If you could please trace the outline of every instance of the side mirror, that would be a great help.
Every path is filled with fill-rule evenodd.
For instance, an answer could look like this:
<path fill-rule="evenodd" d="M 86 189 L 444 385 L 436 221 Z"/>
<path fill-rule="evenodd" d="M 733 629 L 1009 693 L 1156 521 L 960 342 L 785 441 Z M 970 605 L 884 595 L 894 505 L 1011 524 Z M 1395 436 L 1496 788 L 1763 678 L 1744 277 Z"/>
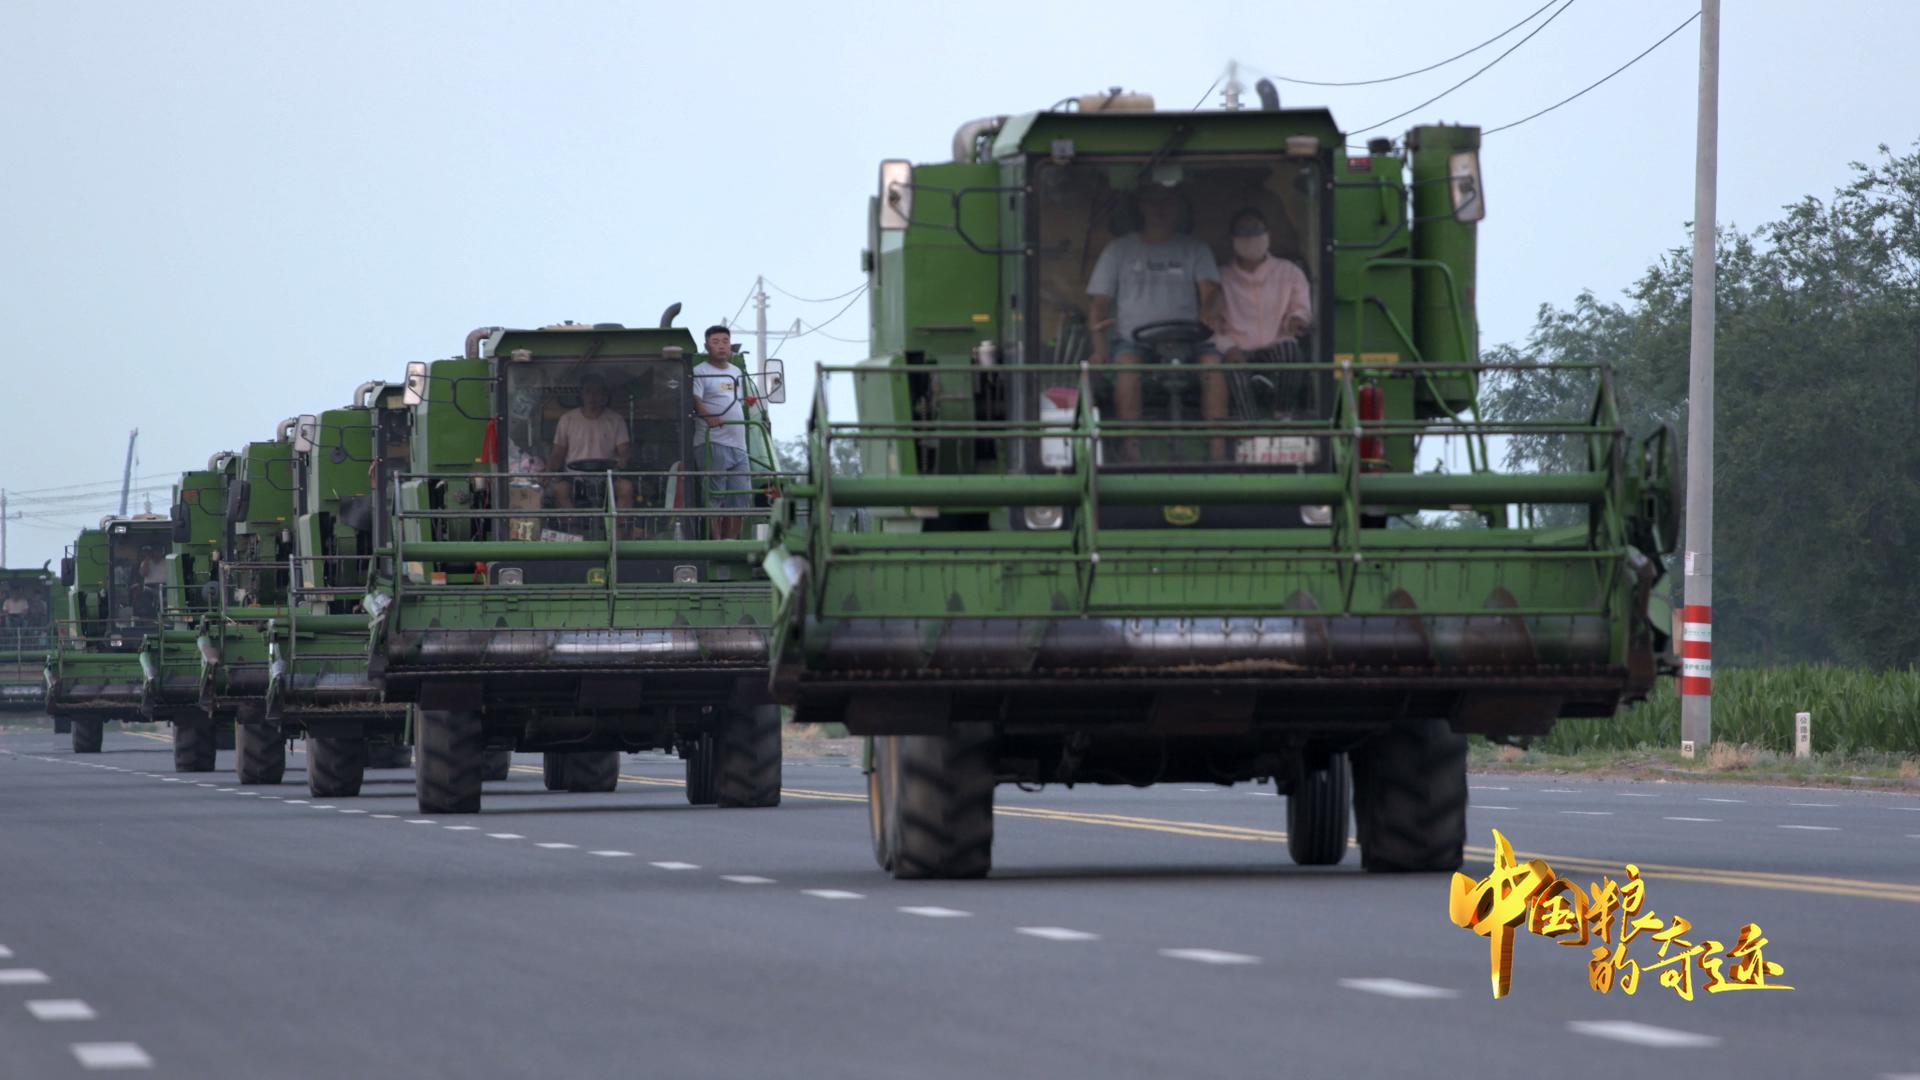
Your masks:
<path fill-rule="evenodd" d="M 882 161 L 880 168 L 879 191 L 878 228 L 889 231 L 906 229 L 911 221 L 913 194 L 911 161 L 898 159 Z"/>
<path fill-rule="evenodd" d="M 76 578 L 74 557 L 66 556 L 61 559 L 59 579 L 63 586 L 70 587 L 75 584 Z"/>
<path fill-rule="evenodd" d="M 786 399 L 783 361 L 777 358 L 770 358 L 763 361 L 763 366 L 756 379 L 762 401 L 773 404 L 783 403 Z"/>
<path fill-rule="evenodd" d="M 1485 215 L 1484 195 L 1481 180 L 1479 156 L 1476 149 L 1451 153 L 1448 161 L 1449 183 L 1454 219 L 1462 224 L 1481 221 Z"/>
<path fill-rule="evenodd" d="M 316 416 L 312 414 L 305 414 L 298 417 L 293 432 L 293 451 L 297 454 L 311 453 L 315 447 L 319 433 L 319 424 Z"/>
<path fill-rule="evenodd" d="M 414 361 L 407 364 L 403 395 L 404 404 L 408 406 L 418 406 L 424 402 L 428 377 L 428 364 L 423 361 Z"/>
<path fill-rule="evenodd" d="M 171 527 L 171 539 L 174 543 L 181 544 L 189 543 L 192 537 L 191 532 L 191 525 L 188 509 L 184 503 L 176 502 L 170 507 Z"/>

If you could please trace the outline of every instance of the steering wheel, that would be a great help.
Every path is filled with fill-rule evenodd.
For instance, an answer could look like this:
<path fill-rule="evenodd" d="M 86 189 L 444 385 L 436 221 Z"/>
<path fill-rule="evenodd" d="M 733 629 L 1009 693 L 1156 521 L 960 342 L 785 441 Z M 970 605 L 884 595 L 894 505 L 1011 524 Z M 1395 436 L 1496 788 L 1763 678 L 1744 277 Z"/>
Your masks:
<path fill-rule="evenodd" d="M 576 459 L 566 464 L 566 470 L 571 472 L 592 473 L 598 473 L 613 470 L 618 463 L 613 459 Z"/>
<path fill-rule="evenodd" d="M 1170 319 L 1147 323 L 1135 328 L 1131 336 L 1136 343 L 1152 347 L 1172 346 L 1177 347 L 1190 347 L 1206 342 L 1214 336 L 1214 331 L 1203 323 L 1196 320 L 1186 319 Z"/>

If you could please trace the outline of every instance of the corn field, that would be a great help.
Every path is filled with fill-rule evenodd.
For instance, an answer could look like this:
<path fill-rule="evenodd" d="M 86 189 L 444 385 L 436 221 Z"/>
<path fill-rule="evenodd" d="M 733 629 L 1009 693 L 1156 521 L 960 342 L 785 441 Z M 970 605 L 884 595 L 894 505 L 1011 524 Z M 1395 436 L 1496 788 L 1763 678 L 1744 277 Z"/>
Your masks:
<path fill-rule="evenodd" d="M 1794 713 L 1812 713 L 1812 748 L 1815 753 L 1859 754 L 1864 753 L 1920 754 L 1920 669 L 1882 670 L 1813 665 L 1715 670 L 1712 741 L 1745 744 L 1789 755 L 1793 752 Z M 1678 747 L 1680 735 L 1680 701 L 1675 680 L 1664 678 L 1648 701 L 1631 707 L 1614 718 L 1563 720 L 1534 747 L 1548 753 Z"/>

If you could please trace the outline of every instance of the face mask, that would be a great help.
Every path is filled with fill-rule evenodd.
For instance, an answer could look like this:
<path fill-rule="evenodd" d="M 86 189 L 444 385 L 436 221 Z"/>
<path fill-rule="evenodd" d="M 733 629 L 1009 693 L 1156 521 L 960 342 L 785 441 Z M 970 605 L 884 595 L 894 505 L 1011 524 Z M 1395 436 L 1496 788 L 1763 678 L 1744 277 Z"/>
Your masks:
<path fill-rule="evenodd" d="M 1233 249 L 1238 257 L 1250 261 L 1263 258 L 1268 254 L 1269 236 L 1263 233 L 1252 236 L 1238 236 L 1233 238 Z"/>

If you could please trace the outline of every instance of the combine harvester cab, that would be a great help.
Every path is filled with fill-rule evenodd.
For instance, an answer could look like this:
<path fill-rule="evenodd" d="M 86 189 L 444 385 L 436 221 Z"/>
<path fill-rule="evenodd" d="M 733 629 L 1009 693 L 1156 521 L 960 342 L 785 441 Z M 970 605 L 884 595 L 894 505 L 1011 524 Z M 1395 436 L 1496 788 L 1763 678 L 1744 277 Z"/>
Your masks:
<path fill-rule="evenodd" d="M 706 468 L 694 425 L 695 345 L 685 329 L 568 324 L 536 330 L 482 329 L 471 334 L 462 358 L 409 365 L 404 395 L 412 403 L 410 464 L 381 487 L 379 552 L 372 659 L 389 701 L 413 703 L 418 799 L 421 812 L 477 812 L 483 776 L 504 777 L 506 756 L 515 750 L 542 752 L 549 790 L 612 791 L 622 750 L 675 749 L 685 760 L 689 802 L 741 806 L 774 806 L 780 793 L 779 711 L 768 699 L 767 641 L 772 592 L 756 567 L 766 548 L 768 510 L 755 488 L 776 473 L 768 430 L 762 384 L 777 385 L 777 361 L 750 377 L 736 357 L 729 381 L 744 400 L 753 480 Z M 733 484 L 754 498 L 752 510 L 708 510 L 705 496 Z M 708 540 L 710 522 L 727 515 L 745 518 L 744 540 Z M 569 434 L 565 461 L 551 460 L 564 427 Z"/>
<path fill-rule="evenodd" d="M 1473 310 L 1475 229 L 1483 210 L 1477 128 L 1423 127 L 1353 152 L 1323 109 L 1160 113 L 1092 97 L 1080 109 L 978 121 L 959 129 L 950 163 L 883 163 L 867 250 L 875 357 L 854 367 L 823 369 L 810 432 L 810 479 L 790 489 L 765 568 L 780 594 L 774 689 L 801 722 L 840 722 L 869 744 L 871 827 L 877 861 L 897 877 L 970 877 L 989 871 L 995 784 L 1275 781 L 1286 800 L 1290 854 L 1303 865 L 1340 861 L 1352 805 L 1366 869 L 1448 871 L 1463 857 L 1467 733 L 1506 739 L 1546 733 L 1559 716 L 1605 716 L 1646 694 L 1671 656 L 1648 597 L 1673 542 L 1670 440 L 1635 441 L 1621 430 L 1604 364 L 1552 371 L 1592 391 L 1564 424 L 1493 423 L 1478 415 L 1482 379 L 1534 376 L 1479 363 Z M 1304 327 L 1269 340 L 1229 341 L 1200 323 L 1202 266 L 1265 258 L 1250 270 L 1297 280 L 1309 303 Z M 1565 440 L 1577 465 L 1564 473 L 1519 476 L 1494 469 L 1489 436 Z M 1155 275 L 1185 273 L 1185 312 L 1159 293 Z M 829 411 L 832 390 L 851 381 L 857 419 Z"/>
<path fill-rule="evenodd" d="M 169 546 L 164 573 L 162 627 L 146 636 L 139 653 L 143 679 L 142 710 L 148 719 L 169 722 L 174 728 L 175 769 L 185 772 L 213 771 L 218 750 L 234 748 L 234 710 L 230 704 L 214 701 L 210 677 L 218 670 L 209 664 L 208 627 L 220 612 L 219 585 L 224 568 L 223 547 L 235 455 L 215 454 L 204 469 L 184 473 L 174 487 L 169 526 Z"/>
<path fill-rule="evenodd" d="M 56 573 L 46 566 L 39 569 L 0 569 L 0 711 L 40 713 L 47 707 L 45 667 L 53 651 L 56 630 L 64 621 L 67 598 Z M 64 721 L 56 720 L 57 733 L 66 733 L 68 729 Z"/>
<path fill-rule="evenodd" d="M 161 631 L 166 613 L 167 557 L 171 543 L 171 524 L 165 516 L 146 514 L 105 518 L 98 529 L 82 530 L 63 564 L 62 581 L 69 584 L 68 617 L 46 662 L 47 707 L 58 723 L 68 724 L 76 752 L 99 752 L 106 721 L 135 722 L 149 718 L 148 664 L 142 653 L 148 637 Z"/>
<path fill-rule="evenodd" d="M 250 483 L 236 507 L 244 524 L 231 535 L 225 596 L 230 606 L 208 624 L 207 656 L 217 665 L 216 700 L 234 709 L 237 721 L 236 771 L 241 784 L 274 784 L 284 777 L 288 739 L 306 738 L 308 788 L 316 797 L 350 797 L 360 793 L 366 769 L 408 766 L 405 705 L 388 703 L 368 672 L 368 617 L 363 609 L 375 544 L 374 486 L 376 417 L 383 411 L 401 411 L 400 389 L 375 382 L 360 385 L 349 407 L 283 421 L 279 439 L 248 458 L 245 471 L 272 489 L 269 503 L 255 505 L 259 489 Z"/>

